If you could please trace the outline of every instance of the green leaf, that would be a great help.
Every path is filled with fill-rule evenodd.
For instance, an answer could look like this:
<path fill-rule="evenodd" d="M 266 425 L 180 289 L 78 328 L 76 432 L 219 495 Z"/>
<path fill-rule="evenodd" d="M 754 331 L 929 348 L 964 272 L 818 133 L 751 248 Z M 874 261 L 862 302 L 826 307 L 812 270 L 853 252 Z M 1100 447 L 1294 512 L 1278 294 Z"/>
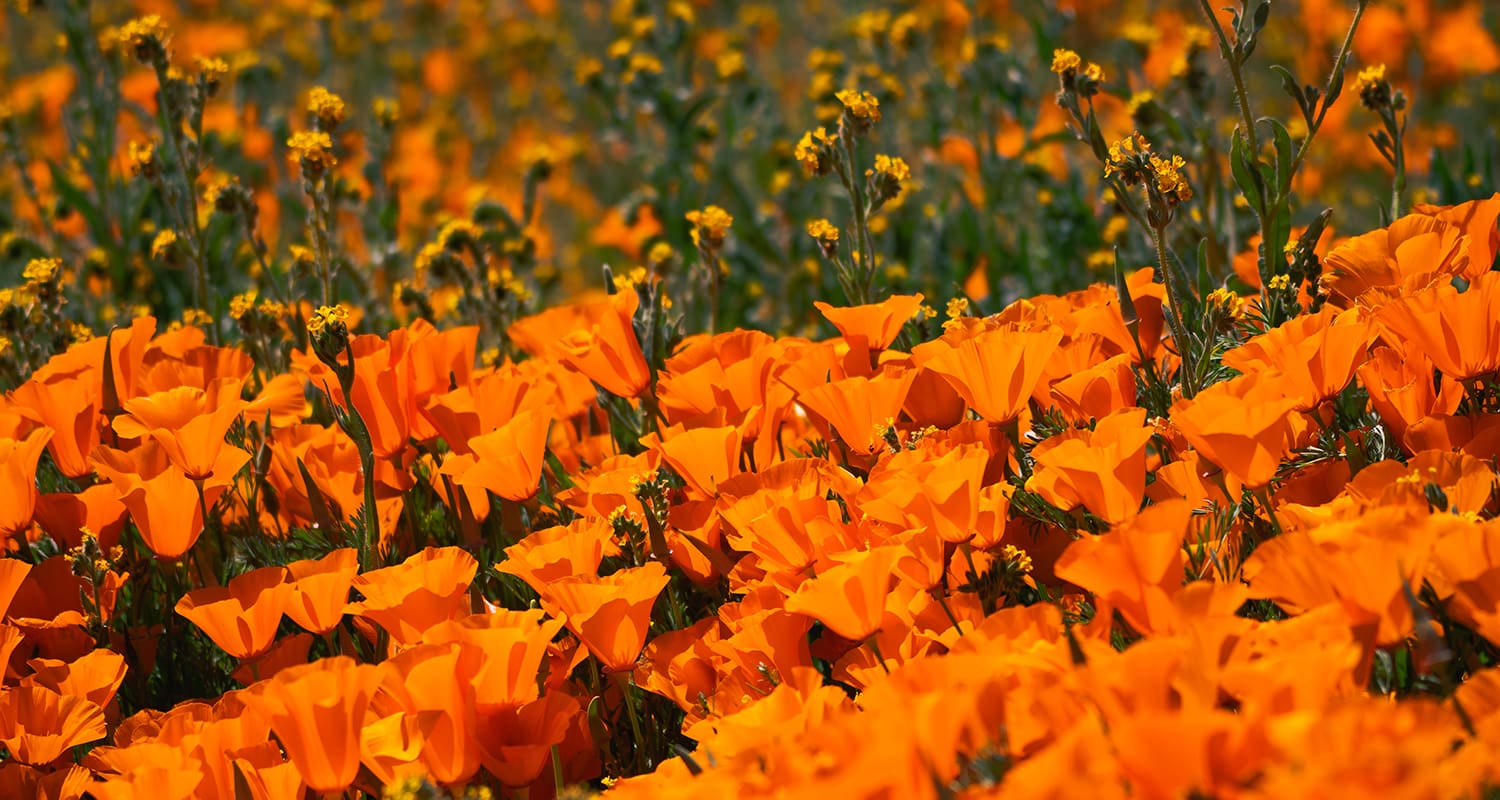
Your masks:
<path fill-rule="evenodd" d="M 1275 168 L 1276 172 L 1276 187 L 1277 195 L 1276 202 L 1280 203 L 1285 201 L 1289 191 L 1293 177 L 1292 168 L 1295 156 L 1291 136 L 1283 124 L 1278 120 L 1271 118 L 1265 118 L 1261 121 L 1268 123 L 1272 130 L 1276 156 Z"/>
<path fill-rule="evenodd" d="M 1253 155 L 1247 153 L 1244 138 L 1237 129 L 1231 140 L 1230 165 L 1235 182 L 1251 206 L 1262 218 L 1265 214 L 1265 188 Z"/>

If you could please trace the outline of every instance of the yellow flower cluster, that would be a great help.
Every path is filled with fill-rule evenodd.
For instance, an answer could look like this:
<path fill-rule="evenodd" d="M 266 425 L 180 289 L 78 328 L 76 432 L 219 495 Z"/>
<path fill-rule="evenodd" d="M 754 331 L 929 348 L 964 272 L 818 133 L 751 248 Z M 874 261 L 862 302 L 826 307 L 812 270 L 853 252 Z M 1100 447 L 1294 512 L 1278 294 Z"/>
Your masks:
<path fill-rule="evenodd" d="M 302 131 L 293 134 L 286 143 L 290 151 L 289 159 L 299 164 L 307 177 L 316 177 L 336 165 L 337 161 L 332 152 L 332 140 L 328 133 L 323 131 Z"/>
<path fill-rule="evenodd" d="M 716 249 L 722 245 L 734 218 L 723 208 L 715 205 L 709 205 L 702 209 L 687 212 L 685 217 L 693 226 L 691 233 L 694 243 L 701 248 Z"/>

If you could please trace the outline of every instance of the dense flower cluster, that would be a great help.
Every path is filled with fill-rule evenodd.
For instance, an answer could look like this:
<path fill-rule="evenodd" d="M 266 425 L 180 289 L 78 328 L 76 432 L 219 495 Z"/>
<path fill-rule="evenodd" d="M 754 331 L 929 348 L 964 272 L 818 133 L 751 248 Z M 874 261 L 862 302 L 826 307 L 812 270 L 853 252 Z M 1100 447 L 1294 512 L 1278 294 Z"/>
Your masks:
<path fill-rule="evenodd" d="M 1000 2 L 758 3 L 652 2 L 145 4 L 60 0 L 6 7 L 0 125 L 0 797 L 101 800 L 809 796 L 825 798 L 1495 796 L 1500 786 L 1500 200 L 1484 141 L 1500 58 L 1484 3 L 1241 3 L 1223 13 L 1193 2 Z"/>

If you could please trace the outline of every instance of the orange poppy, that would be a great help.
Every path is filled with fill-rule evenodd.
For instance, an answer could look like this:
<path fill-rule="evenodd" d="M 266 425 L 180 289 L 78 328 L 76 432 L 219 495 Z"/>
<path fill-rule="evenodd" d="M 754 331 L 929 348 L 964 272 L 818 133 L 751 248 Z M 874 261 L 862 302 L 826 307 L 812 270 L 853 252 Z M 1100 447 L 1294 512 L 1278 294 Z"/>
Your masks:
<path fill-rule="evenodd" d="M 223 587 L 205 587 L 189 592 L 180 599 L 175 608 L 177 613 L 192 622 L 228 654 L 240 660 L 255 658 L 270 647 L 292 591 L 287 569 L 278 565 L 249 571 L 236 577 Z"/>
<path fill-rule="evenodd" d="M 611 394 L 628 398 L 637 397 L 648 387 L 650 372 L 633 327 L 633 318 L 639 303 L 639 296 L 633 289 L 612 294 L 607 300 L 590 306 L 590 321 L 587 328 L 573 330 L 551 346 L 558 360 L 587 377 Z"/>
<path fill-rule="evenodd" d="M 1144 633 L 1169 631 L 1176 616 L 1171 599 L 1184 581 L 1182 541 L 1187 529 L 1192 509 L 1186 502 L 1166 501 L 1149 507 L 1129 522 L 1099 536 L 1086 536 L 1072 542 L 1058 559 L 1054 568 L 1057 577 L 1075 584 L 1095 594 L 1099 601 L 1117 610 L 1135 629 Z"/>
<path fill-rule="evenodd" d="M 400 564 L 364 573 L 353 578 L 353 587 L 364 596 L 364 600 L 348 604 L 347 613 L 364 617 L 385 629 L 395 643 L 404 646 L 416 645 L 425 631 L 437 623 L 462 616 L 468 609 L 468 588 L 479 567 L 473 556 L 457 547 L 429 548 L 413 555 Z"/>
<path fill-rule="evenodd" d="M 1137 408 L 1118 412 L 1100 420 L 1094 430 L 1051 437 L 1032 449 L 1038 467 L 1027 483 L 1027 488 L 1039 492 L 1055 505 L 1067 508 L 1078 502 L 1109 524 L 1118 524 L 1135 516 L 1145 495 L 1146 483 L 1146 447 L 1155 430 L 1145 424 L 1146 410 Z"/>
<path fill-rule="evenodd" d="M 335 793 L 344 791 L 357 778 L 360 762 L 360 730 L 370 701 L 381 681 L 381 671 L 377 666 L 360 664 L 345 656 L 318 659 L 308 665 L 284 669 L 274 677 L 261 683 L 245 698 L 250 706 L 265 717 L 307 786 L 318 792 Z"/>
<path fill-rule="evenodd" d="M 818 385 L 798 392 L 797 401 L 827 422 L 839 439 L 852 451 L 862 454 L 869 454 L 884 446 L 885 432 L 901 411 L 917 373 L 909 369 L 885 369 L 870 377 L 853 376 Z"/>
<path fill-rule="evenodd" d="M 1223 364 L 1243 373 L 1273 371 L 1279 373 L 1279 382 L 1286 395 L 1297 400 L 1297 410 L 1309 410 L 1338 394 L 1351 380 L 1357 368 L 1367 359 L 1369 345 L 1376 333 L 1372 325 L 1357 311 L 1338 312 L 1329 305 L 1317 313 L 1302 314 L 1276 328 L 1254 337 L 1223 355 Z"/>
<path fill-rule="evenodd" d="M 1397 442 L 1405 444 L 1407 430 L 1428 416 L 1451 414 L 1457 410 L 1463 394 L 1462 385 L 1448 378 L 1435 387 L 1433 364 L 1427 357 L 1408 343 L 1400 343 L 1400 349 L 1383 346 L 1374 349 L 1369 360 L 1357 368 L 1361 383 L 1368 391 L 1372 405 L 1384 424 L 1391 428 Z"/>
<path fill-rule="evenodd" d="M 903 547 L 889 546 L 845 555 L 842 563 L 805 582 L 798 591 L 787 600 L 786 609 L 818 620 L 839 636 L 854 642 L 863 641 L 881 629 L 893 571 L 897 562 L 906 552 Z"/>
<path fill-rule="evenodd" d="M 871 350 L 881 350 L 887 348 L 898 336 L 902 328 L 916 313 L 923 301 L 923 294 L 892 295 L 879 303 L 848 307 L 837 307 L 822 301 L 814 301 L 813 306 L 837 328 L 842 336 L 849 341 L 861 340 L 862 345 Z"/>
<path fill-rule="evenodd" d="M 10 393 L 14 409 L 24 417 L 51 430 L 54 434 L 48 442 L 48 448 L 61 473 L 75 480 L 84 479 L 94 471 L 89 456 L 100 440 L 98 390 L 90 378 L 73 378 L 45 384 L 34 377 Z"/>
<path fill-rule="evenodd" d="M 670 581 L 660 562 L 653 561 L 639 567 L 625 569 L 603 578 L 565 578 L 548 585 L 541 591 L 543 607 L 561 619 L 608 672 L 627 672 L 633 669 L 648 636 L 651 612 L 657 597 Z"/>
<path fill-rule="evenodd" d="M 170 560 L 180 558 L 193 547 L 204 528 L 203 506 L 212 509 L 238 472 L 250 459 L 250 454 L 233 447 L 222 448 L 207 480 L 201 482 L 202 500 L 199 499 L 199 484 L 168 459 L 166 451 L 152 439 L 128 453 L 106 447 L 95 448 L 93 459 L 99 473 L 112 483 L 147 545 L 158 558 Z"/>
<path fill-rule="evenodd" d="M 127 672 L 126 658 L 112 651 L 100 648 L 70 662 L 53 659 L 33 659 L 27 663 L 33 671 L 22 683 L 40 685 L 64 695 L 82 697 L 102 708 L 109 707 Z"/>
<path fill-rule="evenodd" d="M 105 737 L 107 733 L 103 710 L 99 705 L 83 697 L 63 694 L 41 685 L 29 685 L 12 688 L 0 694 L 0 742 L 12 758 L 24 764 L 43 765 L 53 762 L 70 748 L 94 742 Z"/>
<path fill-rule="evenodd" d="M 1449 283 L 1386 304 L 1379 311 L 1378 320 L 1393 336 L 1410 343 L 1411 347 L 1427 356 L 1443 375 L 1464 382 L 1500 369 L 1500 272 L 1490 272 L 1478 277 L 1461 293 Z"/>
<path fill-rule="evenodd" d="M 494 565 L 498 573 L 518 576 L 539 593 L 551 582 L 572 577 L 585 578 L 595 574 L 605 555 L 618 555 L 620 550 L 613 540 L 613 527 L 605 517 L 580 517 L 566 526 L 558 526 L 529 534 L 516 544 L 505 549 L 506 559 Z"/>
<path fill-rule="evenodd" d="M 546 412 L 535 408 L 518 413 L 498 429 L 470 438 L 467 445 L 473 456 L 450 455 L 443 464 L 442 473 L 454 476 L 455 482 L 462 486 L 485 489 L 499 497 L 516 502 L 524 501 L 536 494 L 544 462 L 550 419 Z"/>
<path fill-rule="evenodd" d="M 1132 357 L 1127 353 L 1122 353 L 1076 372 L 1052 384 L 1051 395 L 1070 419 L 1081 421 L 1103 418 L 1116 411 L 1135 405 L 1137 393 L 1136 377 L 1132 368 Z"/>
<path fill-rule="evenodd" d="M 373 705 L 379 714 L 399 707 L 404 713 L 420 718 L 422 727 L 421 760 L 434 780 L 450 785 L 469 781 L 481 766 L 474 700 L 474 676 L 478 665 L 476 657 L 466 657 L 466 649 L 455 643 L 418 645 L 391 658 L 380 666 L 385 676 Z"/>
<path fill-rule="evenodd" d="M 38 498 L 35 472 L 42 452 L 52 436 L 52 431 L 39 427 L 22 440 L 0 438 L 0 495 L 6 499 L 0 510 L 0 537 L 10 537 L 27 529 L 31 524 Z"/>
<path fill-rule="evenodd" d="M 1024 411 L 1050 360 L 1057 351 L 1062 337 L 1062 331 L 1054 326 L 1030 331 L 999 329 L 986 331 L 967 338 L 930 358 L 924 365 L 943 376 L 981 418 L 993 423 L 1007 423 L 1014 420 Z"/>
<path fill-rule="evenodd" d="M 553 748 L 563 742 L 571 725 L 583 712 L 583 706 L 577 698 L 562 692 L 551 692 L 516 709 L 493 715 L 481 725 L 477 739 L 484 765 L 502 784 L 511 787 L 525 787 L 540 776 L 552 757 Z"/>
<path fill-rule="evenodd" d="M 216 380 L 205 390 L 190 386 L 182 386 L 150 395 L 123 401 L 126 414 L 114 418 L 113 430 L 124 439 L 154 438 L 166 452 L 171 461 L 195 481 L 210 478 L 225 446 L 225 435 L 247 405 L 240 397 L 242 382 L 236 379 L 222 378 Z"/>
<path fill-rule="evenodd" d="M 306 630 L 319 635 L 325 634 L 339 625 L 343 618 L 352 581 L 358 572 L 358 551 L 352 548 L 342 548 L 332 551 L 322 558 L 297 561 L 287 565 L 292 583 L 292 593 L 286 604 L 286 615 Z"/>
<path fill-rule="evenodd" d="M 666 463 L 683 478 L 690 489 L 701 497 L 715 497 L 719 483 L 732 477 L 739 472 L 741 437 L 738 429 L 732 426 L 699 428 L 670 435 L 655 446 Z"/>
<path fill-rule="evenodd" d="M 1274 475 L 1291 445 L 1289 415 L 1297 405 L 1297 400 L 1283 396 L 1277 374 L 1251 374 L 1212 385 L 1191 399 L 1181 398 L 1173 404 L 1171 418 L 1176 427 L 1194 448 L 1243 483 L 1253 488 L 1264 486 Z"/>
<path fill-rule="evenodd" d="M 82 544 L 84 528 L 94 533 L 101 549 L 107 552 L 117 545 L 126 521 L 127 509 L 119 500 L 114 487 L 108 483 L 93 485 L 77 492 L 56 492 L 40 495 L 34 513 L 35 520 L 41 528 L 69 550 Z"/>

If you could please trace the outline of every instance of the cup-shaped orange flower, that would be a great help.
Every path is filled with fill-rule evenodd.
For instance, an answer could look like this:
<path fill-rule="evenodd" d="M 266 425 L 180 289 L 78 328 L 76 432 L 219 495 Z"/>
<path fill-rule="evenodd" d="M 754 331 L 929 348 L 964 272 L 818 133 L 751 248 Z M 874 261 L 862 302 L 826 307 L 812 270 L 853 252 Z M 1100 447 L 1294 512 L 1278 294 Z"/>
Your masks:
<path fill-rule="evenodd" d="M 1195 449 L 1243 483 L 1253 488 L 1263 486 L 1274 476 L 1283 456 L 1289 451 L 1290 414 L 1298 402 L 1281 394 L 1276 375 L 1250 374 L 1211 386 L 1190 400 L 1181 398 L 1173 405 L 1171 417 L 1176 426 Z"/>
<path fill-rule="evenodd" d="M 443 473 L 455 475 L 457 483 L 464 486 L 483 488 L 504 499 L 520 502 L 528 499 L 537 493 L 545 454 L 550 421 L 549 413 L 533 408 L 519 413 L 496 430 L 470 438 L 467 443 L 473 457 L 450 457 L 444 465 Z"/>
<path fill-rule="evenodd" d="M 366 599 L 348 606 L 348 612 L 367 618 L 384 628 L 398 645 L 410 646 L 419 642 L 423 633 L 437 623 L 459 617 L 467 612 L 468 604 L 467 590 L 477 571 L 477 560 L 459 547 L 426 548 L 397 565 L 365 573 L 353 578 L 353 585 Z"/>
<path fill-rule="evenodd" d="M 38 498 L 35 472 L 41 454 L 52 435 L 52 431 L 39 427 L 22 440 L 0 438 L 0 499 L 0 537 L 10 537 L 28 527 L 32 520 Z"/>
<path fill-rule="evenodd" d="M 846 340 L 862 339 L 869 349 L 878 350 L 888 347 L 899 334 L 902 328 L 916 313 L 923 301 L 923 294 L 893 295 L 879 303 L 847 307 L 836 307 L 821 301 L 814 301 L 814 307 L 839 330 Z"/>
<path fill-rule="evenodd" d="M 430 775 L 439 782 L 450 785 L 468 781 L 480 768 L 480 750 L 475 728 L 474 678 L 479 654 L 452 642 L 443 644 L 423 644 L 400 653 L 382 664 L 383 677 L 381 693 L 375 700 L 376 708 L 383 714 L 394 706 L 421 720 L 423 733 L 420 756 Z"/>
<path fill-rule="evenodd" d="M 598 304 L 590 327 L 572 331 L 556 344 L 555 350 L 558 360 L 589 378 L 609 393 L 621 397 L 635 397 L 641 394 L 649 384 L 650 372 L 631 321 L 640 300 L 636 292 L 627 290 L 611 295 L 608 302 Z"/>
<path fill-rule="evenodd" d="M 124 401 L 125 414 L 114 419 L 113 428 L 118 435 L 126 439 L 154 438 L 167 453 L 172 462 L 194 480 L 203 480 L 212 476 L 225 446 L 225 435 L 247 405 L 241 398 L 242 380 L 222 378 L 213 381 L 206 390 L 191 386 L 182 386 Z"/>
<path fill-rule="evenodd" d="M 55 760 L 70 748 L 96 741 L 105 737 L 106 727 L 103 710 L 96 704 L 82 697 L 63 695 L 39 684 L 9 689 L 0 695 L 0 742 L 12 758 L 24 764 L 45 765 Z"/>
<path fill-rule="evenodd" d="M 202 498 L 200 503 L 198 484 L 178 466 L 170 462 L 161 446 L 152 440 L 128 453 L 105 447 L 96 448 L 93 456 L 98 472 L 112 483 L 137 526 L 146 545 L 161 559 L 177 559 L 191 549 L 204 529 L 203 506 L 211 509 L 231 483 L 234 476 L 249 460 L 249 453 L 227 446 L 219 451 L 218 460 L 210 471 L 212 477 L 202 482 Z"/>
<path fill-rule="evenodd" d="M 544 608 L 561 619 L 608 672 L 627 672 L 634 668 L 648 635 L 651 611 L 657 597 L 670 581 L 663 566 L 653 561 L 639 567 L 622 570 L 603 578 L 564 579 L 547 586 L 541 593 Z"/>
<path fill-rule="evenodd" d="M 1356 311 L 1338 312 L 1326 305 L 1319 313 L 1301 315 L 1223 354 L 1223 363 L 1243 373 L 1277 371 L 1285 393 L 1297 401 L 1297 410 L 1308 410 L 1338 394 L 1352 379 L 1357 368 L 1367 360 L 1370 343 L 1376 332 L 1371 324 Z"/>
<path fill-rule="evenodd" d="M 340 548 L 319 559 L 311 559 L 294 562 L 287 566 L 292 580 L 292 593 L 287 602 L 286 615 L 306 630 L 321 635 L 335 628 L 343 619 L 352 582 L 358 571 L 358 551 L 352 548 Z"/>
<path fill-rule="evenodd" d="M 238 576 L 222 587 L 206 587 L 189 592 L 180 599 L 175 608 L 176 612 L 190 621 L 207 635 L 225 652 L 238 659 L 250 659 L 263 653 L 270 647 L 292 591 L 287 569 L 278 565 L 254 570 Z"/>
<path fill-rule="evenodd" d="M 282 670 L 273 678 L 259 684 L 246 697 L 250 706 L 269 720 L 272 729 L 307 786 L 318 792 L 331 793 L 342 792 L 356 779 L 360 763 L 360 732 L 369 703 L 381 680 L 381 672 L 377 666 L 358 664 L 348 656 L 319 659 L 309 664 Z"/>
<path fill-rule="evenodd" d="M 885 431 L 900 412 L 916 375 L 916 370 L 905 370 L 900 372 L 884 371 L 871 377 L 853 376 L 816 386 L 798 393 L 798 402 L 826 421 L 840 439 L 853 451 L 868 454 L 883 446 Z"/>
<path fill-rule="evenodd" d="M 1118 524 L 1131 518 L 1139 511 L 1146 489 L 1146 446 L 1154 430 L 1145 424 L 1146 410 L 1132 409 L 1113 414 L 1099 421 L 1095 430 L 1044 441 L 1032 450 L 1038 467 L 1026 487 L 1039 491 L 1056 505 L 1067 507 L 1069 503 L 1058 501 L 1064 498 L 1075 499 L 1093 513 L 1111 524 Z M 1040 488 L 1049 485 L 1053 487 L 1052 492 Z M 1054 483 L 1048 485 L 1049 474 Z"/>
<path fill-rule="evenodd" d="M 1016 419 L 1027 406 L 1032 394 L 1045 371 L 1046 364 L 1057 351 L 1063 334 L 1059 328 L 1050 327 L 1037 330 L 1021 331 L 1002 329 L 983 332 L 966 339 L 927 361 L 924 365 L 943 376 L 982 418 L 993 423 L 1005 423 Z"/>
<path fill-rule="evenodd" d="M 663 458 L 684 480 L 690 488 L 701 496 L 712 497 L 716 495 L 718 484 L 738 473 L 742 439 L 739 430 L 732 426 L 699 428 L 674 435 L 657 445 Z"/>
<path fill-rule="evenodd" d="M 44 686 L 65 695 L 82 697 L 103 708 L 109 706 L 126 675 L 127 667 L 125 658 L 109 649 L 100 648 L 70 662 L 53 659 L 32 659 L 28 664 L 34 671 L 23 682 Z"/>
<path fill-rule="evenodd" d="M 816 619 L 843 638 L 857 642 L 872 636 L 881 629 L 894 566 L 907 551 L 903 547 L 889 546 L 847 555 L 841 564 L 802 584 L 798 591 L 786 601 L 786 610 Z"/>
<path fill-rule="evenodd" d="M 52 430 L 54 434 L 47 444 L 59 469 L 65 475 L 76 480 L 87 477 L 94 469 L 88 457 L 100 440 L 98 391 L 92 380 L 85 376 L 45 383 L 33 378 L 14 390 L 10 395 L 16 411 L 26 418 Z"/>
<path fill-rule="evenodd" d="M 1444 375 L 1459 381 L 1466 381 L 1500 369 L 1500 272 L 1491 272 L 1478 277 L 1461 293 L 1449 283 L 1387 304 L 1380 309 L 1378 320 L 1392 335 L 1406 341 L 1429 358 Z"/>

